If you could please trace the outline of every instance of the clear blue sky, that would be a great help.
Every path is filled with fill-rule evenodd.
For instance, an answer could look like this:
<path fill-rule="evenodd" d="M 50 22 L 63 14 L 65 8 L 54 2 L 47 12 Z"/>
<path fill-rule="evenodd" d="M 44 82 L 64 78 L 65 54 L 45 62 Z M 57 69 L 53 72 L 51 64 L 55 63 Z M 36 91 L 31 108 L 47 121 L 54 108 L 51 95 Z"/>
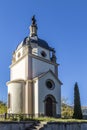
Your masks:
<path fill-rule="evenodd" d="M 74 84 L 77 80 L 78 83 L 80 92 L 81 100 L 82 105 L 87 105 L 87 0 L 10 0 L 4 1 L 6 0 L 1 0 L 0 3 L 0 60 L 1 58 L 0 65 L 0 100 L 6 101 L 7 95 L 7 90 L 6 83 L 9 79 L 10 75 L 9 66 L 11 63 L 12 53 L 15 49 L 18 44 L 19 43 L 27 36 L 29 35 L 29 26 L 31 23 L 31 18 L 34 13 L 36 16 L 38 27 L 38 36 L 48 42 L 50 46 L 56 48 L 57 60 L 58 63 L 60 64 L 59 69 L 59 77 L 62 82 L 63 82 L 62 91 L 62 97 L 64 97 L 68 98 L 68 102 L 72 104 L 73 102 L 73 92 Z"/>

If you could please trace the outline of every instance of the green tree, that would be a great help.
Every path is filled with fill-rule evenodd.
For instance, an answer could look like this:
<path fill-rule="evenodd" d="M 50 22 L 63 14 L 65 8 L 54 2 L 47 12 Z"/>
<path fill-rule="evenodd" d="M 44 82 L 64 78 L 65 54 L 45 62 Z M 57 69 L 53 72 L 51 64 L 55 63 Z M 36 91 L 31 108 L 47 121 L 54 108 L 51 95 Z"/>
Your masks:
<path fill-rule="evenodd" d="M 72 118 L 73 114 L 73 107 L 74 106 L 68 105 L 67 100 L 69 99 L 63 98 L 62 97 L 61 106 L 61 114 L 62 118 Z"/>
<path fill-rule="evenodd" d="M 7 107 L 5 103 L 1 101 L 0 102 L 0 114 L 6 113 L 7 111 Z"/>
<path fill-rule="evenodd" d="M 82 119 L 82 112 L 81 108 L 80 95 L 78 86 L 77 81 L 74 86 L 74 109 L 73 118 L 78 119 Z"/>

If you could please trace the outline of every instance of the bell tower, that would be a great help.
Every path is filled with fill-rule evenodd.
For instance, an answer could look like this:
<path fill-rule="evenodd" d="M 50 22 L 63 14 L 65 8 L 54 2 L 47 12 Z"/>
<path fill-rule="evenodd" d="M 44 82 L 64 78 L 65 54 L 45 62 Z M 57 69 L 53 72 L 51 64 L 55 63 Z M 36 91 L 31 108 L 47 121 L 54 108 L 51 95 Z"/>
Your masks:
<path fill-rule="evenodd" d="M 38 37 L 37 32 L 38 28 L 36 22 L 35 16 L 32 17 L 32 22 L 30 26 L 30 32 L 29 36 L 25 37 L 23 41 L 19 44 L 12 55 L 12 62 L 10 66 L 10 80 L 11 81 L 7 82 L 8 90 L 8 113 L 16 113 L 33 114 L 36 116 L 40 115 L 41 114 L 47 116 L 55 116 L 60 117 L 61 113 L 61 86 L 62 84 L 58 76 L 58 65 L 59 65 L 56 60 L 56 53 L 55 49 L 50 46 L 47 41 L 44 40 Z M 48 110 L 49 106 L 51 108 L 50 111 Z"/>

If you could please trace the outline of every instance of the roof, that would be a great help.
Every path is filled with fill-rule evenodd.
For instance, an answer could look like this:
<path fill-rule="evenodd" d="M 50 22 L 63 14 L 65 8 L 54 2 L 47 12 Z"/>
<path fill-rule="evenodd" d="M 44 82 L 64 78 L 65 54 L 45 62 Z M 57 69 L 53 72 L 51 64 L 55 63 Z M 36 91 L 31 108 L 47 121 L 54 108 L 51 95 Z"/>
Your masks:
<path fill-rule="evenodd" d="M 52 51 L 54 49 L 52 48 L 51 48 L 45 40 L 39 38 L 25 37 L 23 41 L 19 44 L 18 45 L 16 49 L 18 50 L 19 49 L 25 45 L 33 45 L 31 44 L 35 43 L 39 46 Z"/>
<path fill-rule="evenodd" d="M 61 85 L 63 84 L 59 79 L 54 73 L 52 70 L 49 70 L 49 71 L 42 73 L 32 79 L 39 78 L 40 78 L 44 76 L 48 73 L 50 72 L 56 79 Z"/>

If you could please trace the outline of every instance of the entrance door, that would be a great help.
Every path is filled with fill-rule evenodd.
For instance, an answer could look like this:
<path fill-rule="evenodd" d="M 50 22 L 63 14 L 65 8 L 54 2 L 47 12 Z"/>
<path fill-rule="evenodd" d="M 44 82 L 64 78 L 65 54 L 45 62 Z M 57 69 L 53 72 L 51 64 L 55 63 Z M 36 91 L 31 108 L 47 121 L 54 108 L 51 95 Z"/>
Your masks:
<path fill-rule="evenodd" d="M 52 117 L 56 115 L 56 102 L 54 97 L 52 96 L 47 96 L 47 98 L 45 100 L 45 115 L 51 117 Z"/>
<path fill-rule="evenodd" d="M 52 100 L 49 96 L 46 100 L 46 116 L 53 116 L 53 109 Z"/>

